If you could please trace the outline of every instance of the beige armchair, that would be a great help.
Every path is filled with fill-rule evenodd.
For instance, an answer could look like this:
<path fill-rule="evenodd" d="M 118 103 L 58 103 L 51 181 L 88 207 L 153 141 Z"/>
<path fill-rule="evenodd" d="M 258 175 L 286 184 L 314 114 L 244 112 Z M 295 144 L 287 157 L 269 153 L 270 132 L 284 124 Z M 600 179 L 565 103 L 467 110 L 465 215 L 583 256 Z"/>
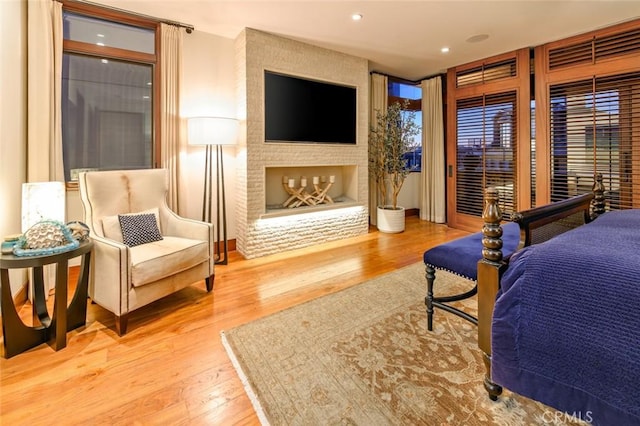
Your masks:
<path fill-rule="evenodd" d="M 115 314 L 116 318 L 116 330 L 120 336 L 126 334 L 128 313 L 201 280 L 205 279 L 207 292 L 213 290 L 214 274 L 213 243 L 213 226 L 208 223 L 182 218 L 169 209 L 166 203 L 166 196 L 168 189 L 168 172 L 163 169 L 86 172 L 79 175 L 80 195 L 84 210 L 84 221 L 89 226 L 94 245 L 89 285 L 89 296 L 94 302 Z M 127 227 L 130 222 L 135 225 Z"/>

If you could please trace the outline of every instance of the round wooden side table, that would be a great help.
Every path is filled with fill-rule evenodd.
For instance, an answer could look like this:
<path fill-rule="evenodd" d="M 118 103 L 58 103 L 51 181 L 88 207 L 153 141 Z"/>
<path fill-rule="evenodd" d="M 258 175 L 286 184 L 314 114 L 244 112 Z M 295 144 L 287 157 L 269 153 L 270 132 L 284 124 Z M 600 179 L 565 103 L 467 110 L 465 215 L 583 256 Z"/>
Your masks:
<path fill-rule="evenodd" d="M 89 239 L 80 243 L 79 247 L 65 252 L 48 255 L 18 257 L 12 254 L 0 254 L 0 297 L 1 301 L 4 357 L 8 358 L 47 341 L 56 351 L 66 346 L 66 333 L 85 324 L 86 320 L 90 258 L 93 242 Z M 33 281 L 34 295 L 32 304 L 33 326 L 27 326 L 19 317 L 14 304 L 9 281 L 9 269 L 22 269 L 33 268 Z M 43 266 L 56 263 L 55 297 L 53 313 L 50 317 L 47 309 L 44 289 Z M 67 306 L 68 260 L 82 255 L 79 277 L 72 302 Z"/>

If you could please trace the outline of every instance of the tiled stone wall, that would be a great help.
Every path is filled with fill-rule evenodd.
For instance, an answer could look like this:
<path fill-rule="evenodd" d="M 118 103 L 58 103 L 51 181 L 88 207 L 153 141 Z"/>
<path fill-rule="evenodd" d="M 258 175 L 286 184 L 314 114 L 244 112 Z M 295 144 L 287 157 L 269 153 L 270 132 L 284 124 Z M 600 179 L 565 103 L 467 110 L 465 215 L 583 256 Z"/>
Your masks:
<path fill-rule="evenodd" d="M 363 234 L 368 231 L 368 185 L 367 164 L 368 106 L 368 64 L 366 60 L 250 29 L 245 29 L 236 40 L 237 87 L 239 116 L 246 125 L 237 155 L 237 187 L 233 196 L 237 197 L 237 249 L 248 259 L 329 241 Z M 357 144 L 353 146 L 310 144 L 265 144 L 264 139 L 264 69 L 286 74 L 357 87 Z M 358 206 L 321 212 L 313 212 L 279 218 L 260 219 L 265 212 L 265 167 L 318 166 L 324 165 L 357 165 L 358 191 Z"/>

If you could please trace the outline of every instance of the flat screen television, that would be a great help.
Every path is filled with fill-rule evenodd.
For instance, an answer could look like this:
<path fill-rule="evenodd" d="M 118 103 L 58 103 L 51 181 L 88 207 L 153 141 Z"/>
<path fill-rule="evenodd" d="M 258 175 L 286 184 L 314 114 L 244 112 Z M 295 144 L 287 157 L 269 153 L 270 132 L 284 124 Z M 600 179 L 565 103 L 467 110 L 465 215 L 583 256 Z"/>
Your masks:
<path fill-rule="evenodd" d="M 273 72 L 265 71 L 264 79 L 265 97 L 265 142 L 356 144 L 356 88 L 337 84 L 312 80 Z"/>

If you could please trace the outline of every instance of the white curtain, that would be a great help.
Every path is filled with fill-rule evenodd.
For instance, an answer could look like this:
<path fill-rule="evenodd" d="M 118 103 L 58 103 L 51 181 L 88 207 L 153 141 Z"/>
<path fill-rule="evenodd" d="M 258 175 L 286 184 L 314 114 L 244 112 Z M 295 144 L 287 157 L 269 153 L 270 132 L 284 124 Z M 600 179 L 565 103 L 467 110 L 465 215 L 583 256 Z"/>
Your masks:
<path fill-rule="evenodd" d="M 160 102 L 161 108 L 160 118 L 161 122 L 161 166 L 169 170 L 169 192 L 167 202 L 170 208 L 179 213 L 178 189 L 180 169 L 179 164 L 180 152 L 186 149 L 186 142 L 181 139 L 180 101 L 179 102 L 182 59 L 181 50 L 182 52 L 183 37 L 181 29 L 176 26 L 162 23 L 161 28 L 161 98 Z"/>
<path fill-rule="evenodd" d="M 438 76 L 421 82 L 422 92 L 422 110 L 423 114 L 422 133 L 422 166 L 420 200 L 420 219 L 438 223 L 446 223 L 445 190 L 445 157 L 442 88 L 442 78 Z"/>
<path fill-rule="evenodd" d="M 388 100 L 388 78 L 384 75 L 373 73 L 372 72 L 370 80 L 370 126 L 374 126 L 376 122 L 376 112 L 379 111 L 384 113 L 386 111 Z M 370 222 L 373 226 L 377 224 L 378 190 L 376 182 L 373 179 L 369 178 L 369 208 Z"/>
<path fill-rule="evenodd" d="M 61 108 L 62 60 L 62 4 L 56 1 L 46 0 L 28 0 L 27 5 L 28 24 L 27 29 L 27 137 L 27 182 L 56 181 L 64 182 L 64 175 L 62 151 Z M 44 270 L 44 285 L 45 295 L 48 296 L 50 290 L 55 287 L 55 266 L 46 266 Z M 29 298 L 33 296 L 32 287 L 29 292 Z"/>
<path fill-rule="evenodd" d="M 46 0 L 28 0 L 28 80 L 27 153 L 27 178 L 28 182 L 43 181 L 64 181 L 64 174 L 62 154 L 61 108 L 62 57 L 62 5 L 56 1 Z"/>

